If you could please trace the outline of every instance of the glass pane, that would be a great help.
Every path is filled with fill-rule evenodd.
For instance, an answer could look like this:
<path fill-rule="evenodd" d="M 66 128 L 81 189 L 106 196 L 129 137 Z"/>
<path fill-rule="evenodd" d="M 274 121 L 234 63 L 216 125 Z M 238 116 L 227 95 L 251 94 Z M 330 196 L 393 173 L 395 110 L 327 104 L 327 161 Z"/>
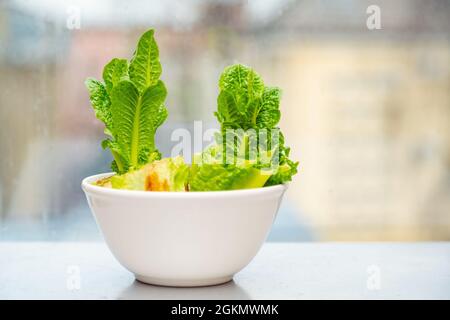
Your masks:
<path fill-rule="evenodd" d="M 218 127 L 215 117 L 218 77 L 225 66 L 237 62 L 251 66 L 261 74 L 268 85 L 283 89 L 281 126 L 293 158 L 300 160 L 299 173 L 291 184 L 269 238 L 271 241 L 363 240 L 444 240 L 450 238 L 450 56 L 450 4 L 444 1 L 377 1 L 382 13 L 378 24 L 370 1 L 198 1 L 107 1 L 8 0 L 0 2 L 0 145 L 2 153 L 0 164 L 0 240 L 101 240 L 80 185 L 81 180 L 88 175 L 110 171 L 111 155 L 99 145 L 104 138 L 103 125 L 95 118 L 83 81 L 88 77 L 101 78 L 102 67 L 113 57 L 130 58 L 137 39 L 148 28 L 155 28 L 163 69 L 162 77 L 168 88 L 169 119 L 157 133 L 156 143 L 165 156 L 169 156 L 176 142 L 169 139 L 174 129 L 186 128 L 193 133 L 196 121 L 201 121 L 201 132 Z"/>

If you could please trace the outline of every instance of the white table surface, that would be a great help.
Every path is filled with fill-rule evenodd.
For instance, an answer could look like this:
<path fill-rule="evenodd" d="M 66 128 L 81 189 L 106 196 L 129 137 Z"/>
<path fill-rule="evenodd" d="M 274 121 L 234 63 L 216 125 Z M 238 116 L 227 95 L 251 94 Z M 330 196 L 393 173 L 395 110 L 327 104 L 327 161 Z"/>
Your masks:
<path fill-rule="evenodd" d="M 218 286 L 198 288 L 172 288 L 147 285 L 135 281 L 132 274 L 119 265 L 103 243 L 69 242 L 0 242 L 0 299 L 7 299 L 275 299 L 345 299 L 349 298 L 366 299 L 450 299 L 450 242 L 430 243 L 266 243 L 252 262 L 243 270 L 235 276 L 234 281 Z"/>

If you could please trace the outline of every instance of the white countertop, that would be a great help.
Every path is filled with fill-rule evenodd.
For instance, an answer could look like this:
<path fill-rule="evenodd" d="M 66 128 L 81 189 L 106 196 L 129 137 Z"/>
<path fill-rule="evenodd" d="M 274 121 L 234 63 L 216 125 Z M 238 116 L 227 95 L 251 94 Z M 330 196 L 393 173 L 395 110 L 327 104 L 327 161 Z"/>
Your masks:
<path fill-rule="evenodd" d="M 345 299 L 349 298 L 366 299 L 450 299 L 450 242 L 432 243 L 266 243 L 252 262 L 243 270 L 235 276 L 234 281 L 218 286 L 198 288 L 172 288 L 147 285 L 135 281 L 132 274 L 119 265 L 103 243 L 95 242 L 0 242 L 0 299 L 270 299 Z"/>

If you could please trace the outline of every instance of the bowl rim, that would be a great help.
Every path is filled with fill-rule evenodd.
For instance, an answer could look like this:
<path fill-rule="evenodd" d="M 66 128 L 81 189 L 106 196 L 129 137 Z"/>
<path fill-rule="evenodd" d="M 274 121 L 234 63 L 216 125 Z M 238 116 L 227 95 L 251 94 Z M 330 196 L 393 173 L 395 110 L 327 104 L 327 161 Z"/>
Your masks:
<path fill-rule="evenodd" d="M 224 196 L 232 197 L 241 196 L 262 195 L 279 192 L 284 192 L 288 187 L 287 183 L 272 186 L 257 188 L 233 190 L 211 191 L 182 192 L 164 191 L 160 191 L 154 192 L 150 191 L 132 190 L 114 189 L 93 185 L 92 182 L 113 175 L 113 172 L 109 172 L 88 176 L 82 180 L 81 187 L 86 194 L 93 194 L 97 196 L 104 196 L 144 198 L 202 198 Z"/>

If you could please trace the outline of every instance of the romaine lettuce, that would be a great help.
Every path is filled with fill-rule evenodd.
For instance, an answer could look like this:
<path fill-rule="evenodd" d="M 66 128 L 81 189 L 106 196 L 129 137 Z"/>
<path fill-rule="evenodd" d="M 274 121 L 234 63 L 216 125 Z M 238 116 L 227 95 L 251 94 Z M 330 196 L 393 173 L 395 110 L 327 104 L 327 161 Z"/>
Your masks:
<path fill-rule="evenodd" d="M 215 140 L 214 144 L 195 157 L 190 177 L 190 189 L 194 191 L 219 190 L 225 190 L 239 188 L 252 188 L 284 183 L 291 180 L 293 175 L 297 172 L 298 163 L 289 159 L 289 148 L 284 145 L 284 138 L 277 125 L 280 119 L 280 104 L 281 92 L 279 88 L 265 86 L 261 77 L 252 69 L 241 64 L 226 67 L 219 80 L 219 93 L 215 115 L 221 125 L 221 133 Z M 273 140 L 274 133 L 278 133 L 275 140 Z M 254 154 L 249 150 L 255 150 Z"/>
<path fill-rule="evenodd" d="M 157 129 L 167 117 L 167 111 L 164 105 L 167 92 L 163 82 L 159 78 L 161 71 L 158 48 L 154 36 L 154 30 L 149 30 L 143 34 L 139 41 L 138 46 L 130 63 L 124 59 L 113 58 L 105 67 L 103 73 L 103 82 L 90 78 L 86 80 L 86 86 L 90 94 L 90 99 L 97 118 L 105 124 L 105 133 L 110 137 L 102 142 L 103 148 L 109 148 L 114 158 L 111 166 L 114 171 L 120 174 L 137 169 L 155 159 L 159 159 L 160 155 L 155 146 L 154 137 Z"/>
<path fill-rule="evenodd" d="M 109 148 L 114 158 L 111 166 L 117 175 L 100 180 L 97 184 L 106 187 L 134 190 L 167 191 L 203 191 L 254 188 L 288 182 L 296 172 L 298 164 L 289 158 L 289 148 L 284 145 L 284 137 L 277 126 L 280 119 L 280 106 L 281 90 L 275 87 L 267 87 L 260 76 L 252 69 L 241 64 L 226 67 L 219 80 L 219 92 L 215 114 L 221 126 L 221 131 L 215 136 L 215 143 L 194 156 L 192 167 L 187 166 L 181 157 L 162 159 L 155 145 L 155 132 L 166 119 L 168 114 L 164 104 L 167 94 L 165 84 L 159 79 L 162 71 L 158 47 L 154 38 L 154 30 L 149 30 L 142 35 L 130 63 L 125 59 L 114 58 L 105 66 L 102 75 L 104 82 L 90 78 L 85 82 L 96 117 L 105 124 L 104 132 L 108 137 L 102 143 L 103 148 Z"/>

